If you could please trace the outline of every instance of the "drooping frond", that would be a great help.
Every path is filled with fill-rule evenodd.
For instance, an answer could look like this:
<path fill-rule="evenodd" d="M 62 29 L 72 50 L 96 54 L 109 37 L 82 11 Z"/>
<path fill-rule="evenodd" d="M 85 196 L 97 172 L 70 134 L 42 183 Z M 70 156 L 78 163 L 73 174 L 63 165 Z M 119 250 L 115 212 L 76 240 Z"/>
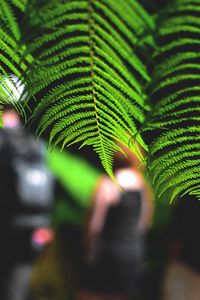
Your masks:
<path fill-rule="evenodd" d="M 37 58 L 37 66 L 31 76 L 32 91 L 36 96 L 38 103 L 34 113 L 35 117 L 41 117 L 38 128 L 38 135 L 42 134 L 46 129 L 50 129 L 50 143 L 60 144 L 64 147 L 74 143 L 79 143 L 83 146 L 88 145 L 92 146 L 99 156 L 106 171 L 112 176 L 112 159 L 114 151 L 120 151 L 118 141 L 139 153 L 135 148 L 134 143 L 130 143 L 131 137 L 136 136 L 137 141 L 145 148 L 146 147 L 138 131 L 138 126 L 144 121 L 144 115 L 148 108 L 142 86 L 150 80 L 146 67 L 143 62 L 144 54 L 140 55 L 140 44 L 145 44 L 145 36 L 154 29 L 154 23 L 145 11 L 136 1 L 91 0 L 57 1 L 55 6 L 53 1 L 47 1 L 46 5 L 38 11 L 37 21 L 34 25 L 41 28 L 41 33 L 30 42 L 29 47 L 33 56 Z"/>
<path fill-rule="evenodd" d="M 154 61 L 156 67 L 153 73 L 153 81 L 149 89 L 151 94 L 151 101 L 153 109 L 146 123 L 145 131 L 152 136 L 152 140 L 149 139 L 150 148 L 149 159 L 149 174 L 151 178 L 157 198 L 163 198 L 166 194 L 170 196 L 170 202 L 178 195 L 187 193 L 200 196 L 200 112 L 200 70 L 199 66 L 200 60 L 200 1 L 179 0 L 181 1 L 174 1 L 174 4 L 160 16 L 158 23 L 158 43 L 160 47 L 160 51 L 155 54 Z"/>

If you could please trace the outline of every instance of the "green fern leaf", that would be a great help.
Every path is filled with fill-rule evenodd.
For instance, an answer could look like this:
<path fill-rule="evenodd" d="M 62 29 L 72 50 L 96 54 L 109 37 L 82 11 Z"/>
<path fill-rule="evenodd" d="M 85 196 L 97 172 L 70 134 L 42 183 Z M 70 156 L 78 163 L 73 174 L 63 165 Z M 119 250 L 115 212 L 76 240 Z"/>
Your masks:
<path fill-rule="evenodd" d="M 22 106 L 17 100 L 12 90 L 12 86 L 16 89 L 20 81 L 23 86 L 26 82 L 26 73 L 28 72 L 28 68 L 33 61 L 33 59 L 29 52 L 28 54 L 27 48 L 23 40 L 22 31 L 19 24 L 18 19 L 18 10 L 24 12 L 26 8 L 27 4 L 27 0 L 21 1 L 16 0 L 8 1 L 2 0 L 0 3 L 0 47 L 1 51 L 0 58 L 0 95 L 2 103 L 9 103 L 13 105 L 20 113 L 24 113 Z M 24 98 L 24 95 L 27 95 L 27 89 L 25 89 L 23 94 L 20 96 Z M 18 83 L 12 78 L 18 78 Z"/>
<path fill-rule="evenodd" d="M 162 18 L 158 20 L 158 43 L 161 49 L 155 52 L 154 58 L 154 62 L 157 66 L 152 75 L 153 80 L 149 88 L 151 95 L 153 109 L 145 122 L 144 130 L 144 134 L 152 134 L 153 138 L 149 147 L 150 151 L 148 156 L 149 172 L 149 176 L 154 187 L 155 197 L 164 199 L 167 194 L 171 203 L 178 196 L 188 193 L 191 193 L 199 197 L 200 171 L 199 173 L 200 157 L 199 145 L 200 139 L 200 116 L 199 111 L 200 97 L 199 52 L 200 22 L 194 15 L 200 14 L 200 1 L 175 1 L 173 5 L 163 13 Z M 183 14 L 180 19 L 180 12 Z"/>
<path fill-rule="evenodd" d="M 41 27 L 41 34 L 36 36 L 30 44 L 31 53 L 37 58 L 38 67 L 33 70 L 31 78 L 32 90 L 37 99 L 39 95 L 43 95 L 34 112 L 34 117 L 40 117 L 37 134 L 41 135 L 45 130 L 50 129 L 50 143 L 61 144 L 63 149 L 66 145 L 77 143 L 83 146 L 88 145 L 92 146 L 99 156 L 106 171 L 112 177 L 112 169 L 113 153 L 120 150 L 118 145 L 119 141 L 141 155 L 130 140 L 132 136 L 136 136 L 137 141 L 147 150 L 146 146 L 138 131 L 138 127 L 144 120 L 145 112 L 150 109 L 146 101 L 146 96 L 143 91 L 142 85 L 150 81 L 147 69 L 139 54 L 140 47 L 137 54 L 133 51 L 141 37 L 153 30 L 155 26 L 154 21 L 137 2 L 119 0 L 119 2 L 112 0 L 93 1 L 89 0 L 79 1 L 75 0 L 66 2 L 58 1 L 55 5 L 46 3 L 39 13 L 38 20 L 33 22 Z M 50 8 L 53 13 L 48 13 Z"/>

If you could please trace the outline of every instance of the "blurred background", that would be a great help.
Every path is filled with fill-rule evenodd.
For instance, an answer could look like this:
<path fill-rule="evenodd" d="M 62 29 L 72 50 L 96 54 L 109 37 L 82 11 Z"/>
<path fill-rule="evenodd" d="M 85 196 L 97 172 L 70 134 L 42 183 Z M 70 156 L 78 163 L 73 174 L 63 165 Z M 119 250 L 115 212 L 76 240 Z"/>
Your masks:
<path fill-rule="evenodd" d="M 118 153 L 114 160 L 114 172 L 121 191 L 111 180 L 93 159 L 89 150 L 81 153 L 81 158 L 75 151 L 68 152 L 55 149 L 51 152 L 47 149 L 45 141 L 41 140 L 36 141 L 33 135 L 22 127 L 18 113 L 8 106 L 4 110 L 3 115 L 4 129 L 0 129 L 1 173 L 0 187 L 1 201 L 1 248 L 0 252 L 1 274 L 0 294 L 3 300 L 21 300 L 106 299 L 169 300 L 200 299 L 199 255 L 200 245 L 197 233 L 200 223 L 199 214 L 200 204 L 195 197 L 186 195 L 176 201 L 170 206 L 163 201 L 155 205 L 150 185 L 145 179 L 145 169 L 140 160 L 126 148 L 127 159 Z"/>
<path fill-rule="evenodd" d="M 0 260 L 1 269 L 0 296 L 5 300 L 106 300 L 123 300 L 127 299 L 138 300 L 178 300 L 191 299 L 195 300 L 200 298 L 200 262 L 199 258 L 200 244 L 198 237 L 200 203 L 194 196 L 188 195 L 178 198 L 169 207 L 166 193 L 166 199 L 155 204 L 153 193 L 149 184 L 146 180 L 146 171 L 142 161 L 134 154 L 124 147 L 126 157 L 118 152 L 114 158 L 114 173 L 118 186 L 107 176 L 89 149 L 79 152 L 73 148 L 68 152 L 57 149 L 49 150 L 44 139 L 36 139 L 30 130 L 23 128 L 19 115 L 10 105 L 6 105 L 2 115 L 4 128 L 0 128 L 0 191 L 1 199 L 0 222 L 1 237 Z"/>

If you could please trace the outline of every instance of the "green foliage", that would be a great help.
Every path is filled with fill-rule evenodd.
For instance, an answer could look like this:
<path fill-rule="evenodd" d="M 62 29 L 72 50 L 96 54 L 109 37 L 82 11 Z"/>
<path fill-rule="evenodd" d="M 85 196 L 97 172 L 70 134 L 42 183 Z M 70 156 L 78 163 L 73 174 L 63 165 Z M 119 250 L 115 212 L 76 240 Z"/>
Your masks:
<path fill-rule="evenodd" d="M 200 46 L 199 42 L 200 32 L 200 23 L 198 14 L 200 14 L 200 1 L 175 1 L 174 5 L 164 11 L 158 21 L 157 29 L 158 27 L 157 39 L 160 50 L 154 56 L 154 64 L 157 66 L 153 73 L 150 91 L 153 109 L 146 125 L 145 130 L 154 137 L 151 142 L 149 156 L 149 173 L 154 187 L 156 198 L 165 198 L 167 192 L 170 202 L 178 195 L 188 193 L 195 194 L 199 197 L 200 183 L 200 150 L 199 146 L 200 136 L 200 90 L 199 85 L 200 81 L 199 64 L 200 55 L 199 54 Z"/>
<path fill-rule="evenodd" d="M 0 60 L 0 109 L 2 109 L 4 104 L 13 104 L 19 112 L 23 112 L 21 105 L 17 105 L 17 100 L 15 95 L 12 91 L 12 89 L 9 83 L 10 82 L 15 88 L 19 87 L 19 83 L 21 84 L 26 83 L 26 72 L 28 68 L 33 60 L 32 56 L 28 52 L 25 44 L 24 44 L 19 22 L 17 17 L 16 10 L 19 14 L 24 12 L 26 7 L 26 1 L 20 1 L 16 0 L 10 1 L 2 0 L 0 3 L 0 47 L 1 51 Z M 20 80 L 17 83 L 13 79 L 13 75 Z"/>
<path fill-rule="evenodd" d="M 28 91 L 26 105 L 34 99 L 34 108 L 32 118 L 38 120 L 37 136 L 49 131 L 49 143 L 63 147 L 76 143 L 81 147 L 91 145 L 100 158 L 107 173 L 114 179 L 112 171 L 113 155 L 116 151 L 122 151 L 118 144 L 121 143 L 133 150 L 143 159 L 139 150 L 135 145 L 135 140 L 148 152 L 147 159 L 148 173 L 154 187 L 156 199 L 168 197 L 171 202 L 178 194 L 189 193 L 200 196 L 200 173 L 197 168 L 200 164 L 199 147 L 200 128 L 199 123 L 199 99 L 200 20 L 200 0 L 182 0 L 166 1 L 164 9 L 154 8 L 156 2 L 152 0 L 152 10 L 148 1 L 122 0 L 72 0 L 68 1 L 2 0 L 0 4 L 0 40 L 1 54 L 0 59 L 1 77 L 0 90 L 2 103 L 10 101 L 5 92 L 12 93 L 5 79 L 14 73 L 26 86 Z"/>
<path fill-rule="evenodd" d="M 35 117 L 41 116 L 38 128 L 38 135 L 42 134 L 46 129 L 50 129 L 50 142 L 56 144 L 62 143 L 62 148 L 77 142 L 82 146 L 91 145 L 98 154 L 107 173 L 112 177 L 112 167 L 113 153 L 120 150 L 118 142 L 135 149 L 134 143 L 130 142 L 132 136 L 137 134 L 137 125 L 143 123 L 145 112 L 149 109 L 145 101 L 146 97 L 142 89 L 141 82 L 145 83 L 150 80 L 146 67 L 140 58 L 133 50 L 144 31 L 152 27 L 153 23 L 140 5 L 131 1 L 107 1 L 66 1 L 54 7 L 54 3 L 48 3 L 41 8 L 36 24 L 39 25 L 41 34 L 36 36 L 31 42 L 29 46 L 33 54 L 37 52 L 37 68 L 33 70 L 31 77 L 32 91 L 37 97 L 38 92 L 42 96 L 34 112 Z M 146 147 L 139 133 L 136 138 L 141 145 Z"/>

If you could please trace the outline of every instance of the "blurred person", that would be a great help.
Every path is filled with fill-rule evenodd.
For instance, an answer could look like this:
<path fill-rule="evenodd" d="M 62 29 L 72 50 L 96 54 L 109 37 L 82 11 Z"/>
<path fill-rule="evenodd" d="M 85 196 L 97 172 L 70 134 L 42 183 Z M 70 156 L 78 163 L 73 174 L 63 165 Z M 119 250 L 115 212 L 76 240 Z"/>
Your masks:
<path fill-rule="evenodd" d="M 78 299 L 82 300 L 125 299 L 136 296 L 140 293 L 141 286 L 140 285 L 145 273 L 145 267 L 146 235 L 151 224 L 153 209 L 151 190 L 143 176 L 144 171 L 137 156 L 127 149 L 125 147 L 126 159 L 118 153 L 115 159 L 115 178 L 122 190 L 122 193 L 113 181 L 106 176 L 102 176 L 96 189 L 93 199 L 93 204 L 91 208 L 86 226 L 84 238 L 85 248 L 85 255 L 81 272 L 81 278 L 80 289 L 78 295 Z"/>
<path fill-rule="evenodd" d="M 3 126 L 0 130 L 0 195 L 1 199 L 0 206 L 0 236 L 1 240 L 0 255 L 0 298 L 4 300 L 28 300 L 32 299 L 31 285 L 31 275 L 34 262 L 38 256 L 45 247 L 53 238 L 53 231 L 50 226 L 50 220 L 52 205 L 54 198 L 54 179 L 44 162 L 44 144 L 41 140 L 36 142 L 34 136 L 23 128 L 17 111 L 8 103 L 4 108 L 2 114 Z M 10 89 L 14 94 L 15 98 L 19 99 L 24 87 L 20 83 L 16 77 L 12 77 L 12 81 L 6 81 Z M 6 90 L 1 87 L 2 97 L 10 97 Z M 9 99 L 3 99 L 10 103 Z"/>

